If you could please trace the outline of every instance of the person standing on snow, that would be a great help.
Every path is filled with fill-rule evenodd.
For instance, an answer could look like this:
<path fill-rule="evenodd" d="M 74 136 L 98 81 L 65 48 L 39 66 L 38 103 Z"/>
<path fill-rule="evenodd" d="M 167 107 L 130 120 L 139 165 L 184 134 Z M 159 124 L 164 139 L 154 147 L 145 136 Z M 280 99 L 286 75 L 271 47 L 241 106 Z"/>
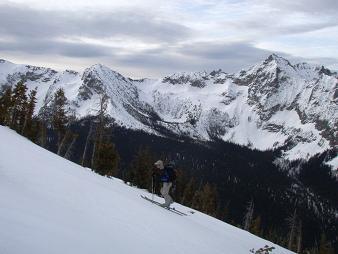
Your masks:
<path fill-rule="evenodd" d="M 172 205 L 173 201 L 173 200 L 171 196 L 169 194 L 171 186 L 172 188 L 174 177 L 174 170 L 172 166 L 170 165 L 164 166 L 163 162 L 162 160 L 158 160 L 158 161 L 154 163 L 154 166 L 161 171 L 159 172 L 160 176 L 160 180 L 162 183 L 162 187 L 160 191 L 161 194 L 165 200 L 165 204 L 164 202 L 161 206 L 170 208 L 169 207 L 171 203 Z"/>

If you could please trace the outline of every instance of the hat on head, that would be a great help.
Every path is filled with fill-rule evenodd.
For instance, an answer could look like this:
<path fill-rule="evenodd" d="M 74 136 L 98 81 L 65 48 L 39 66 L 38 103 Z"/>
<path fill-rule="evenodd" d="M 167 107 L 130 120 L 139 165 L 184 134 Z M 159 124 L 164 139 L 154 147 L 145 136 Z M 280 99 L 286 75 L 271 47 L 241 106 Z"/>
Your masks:
<path fill-rule="evenodd" d="M 163 161 L 161 160 L 159 160 L 154 163 L 154 164 L 157 168 L 162 169 L 164 168 Z"/>

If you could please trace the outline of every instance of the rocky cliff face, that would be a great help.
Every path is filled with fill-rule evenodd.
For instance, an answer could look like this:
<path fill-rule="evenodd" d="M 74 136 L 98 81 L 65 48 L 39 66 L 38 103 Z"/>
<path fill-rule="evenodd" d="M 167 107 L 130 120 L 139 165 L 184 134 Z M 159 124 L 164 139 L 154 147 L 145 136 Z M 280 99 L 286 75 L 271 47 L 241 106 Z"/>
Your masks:
<path fill-rule="evenodd" d="M 323 136 L 331 141 L 331 145 L 337 145 L 337 139 L 334 139 L 337 126 L 337 105 L 338 101 L 337 96 L 338 91 L 337 82 L 337 74 L 331 72 L 323 67 L 309 65 L 304 63 L 293 65 L 288 61 L 273 54 L 267 59 L 262 64 L 251 69 L 247 72 L 242 72 L 238 79 L 249 86 L 248 104 L 254 105 L 262 120 L 269 120 L 277 112 L 288 110 L 289 111 L 295 110 L 302 124 L 311 123 L 315 123 L 318 130 L 322 131 Z"/>
<path fill-rule="evenodd" d="M 100 96 L 107 94 L 110 101 L 108 108 L 109 113 L 119 125 L 134 129 L 139 129 L 159 135 L 170 133 L 187 136 L 197 139 L 206 140 L 217 138 L 263 150 L 285 146 L 284 157 L 291 159 L 300 158 L 307 158 L 317 153 L 337 146 L 338 120 L 338 95 L 337 74 L 321 66 L 310 65 L 305 63 L 293 64 L 278 55 L 271 55 L 264 61 L 247 70 L 232 75 L 221 71 L 190 73 L 179 73 L 156 80 L 147 79 L 132 80 L 100 64 L 91 66 L 82 73 L 71 71 L 58 72 L 45 68 L 13 64 L 4 60 L 0 60 L 0 91 L 24 78 L 29 89 L 38 88 L 38 100 L 37 111 L 43 106 L 49 103 L 57 88 L 63 88 L 70 103 L 70 107 L 75 111 L 78 117 L 95 114 Z"/>

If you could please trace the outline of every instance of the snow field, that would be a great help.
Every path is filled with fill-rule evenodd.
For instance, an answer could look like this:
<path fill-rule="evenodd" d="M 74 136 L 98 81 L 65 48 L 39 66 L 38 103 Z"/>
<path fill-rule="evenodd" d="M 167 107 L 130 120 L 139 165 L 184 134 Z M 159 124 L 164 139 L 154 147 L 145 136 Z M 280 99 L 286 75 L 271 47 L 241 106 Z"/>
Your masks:
<path fill-rule="evenodd" d="M 89 170 L 62 158 L 32 143 L 8 128 L 0 126 L 0 253 L 4 254 L 75 253 L 138 253 L 153 254 L 157 253 L 200 254 L 212 253 L 217 254 L 248 254 L 250 249 L 257 249 L 267 245 L 277 247 L 272 253 L 281 254 L 288 254 L 292 252 L 237 228 L 211 217 L 198 212 L 185 216 L 180 216 L 150 203 L 140 198 L 140 194 L 151 195 L 142 190 L 131 187 L 116 178 L 109 179 L 98 175 Z M 174 207 L 188 214 L 191 209 L 175 203 Z"/>

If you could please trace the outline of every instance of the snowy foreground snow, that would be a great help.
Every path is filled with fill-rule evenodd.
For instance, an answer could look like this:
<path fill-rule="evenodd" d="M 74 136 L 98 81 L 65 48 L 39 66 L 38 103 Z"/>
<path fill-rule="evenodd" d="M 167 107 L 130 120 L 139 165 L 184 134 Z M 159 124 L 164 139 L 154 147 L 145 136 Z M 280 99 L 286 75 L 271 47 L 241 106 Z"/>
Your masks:
<path fill-rule="evenodd" d="M 224 254 L 228 253 L 249 254 L 252 247 L 256 250 L 266 245 L 277 247 L 272 253 L 287 254 L 292 252 L 240 229 L 198 212 L 184 216 L 180 216 L 150 203 L 140 198 L 140 194 L 150 195 L 141 190 L 127 186 L 121 180 L 102 177 L 60 157 L 34 144 L 7 128 L 0 126 L 0 254 L 7 254 L 35 254 L 56 253 L 60 254 L 93 253 L 103 254 L 144 253 L 148 254 L 159 253 Z M 174 203 L 175 208 L 188 213 L 191 209 Z"/>

